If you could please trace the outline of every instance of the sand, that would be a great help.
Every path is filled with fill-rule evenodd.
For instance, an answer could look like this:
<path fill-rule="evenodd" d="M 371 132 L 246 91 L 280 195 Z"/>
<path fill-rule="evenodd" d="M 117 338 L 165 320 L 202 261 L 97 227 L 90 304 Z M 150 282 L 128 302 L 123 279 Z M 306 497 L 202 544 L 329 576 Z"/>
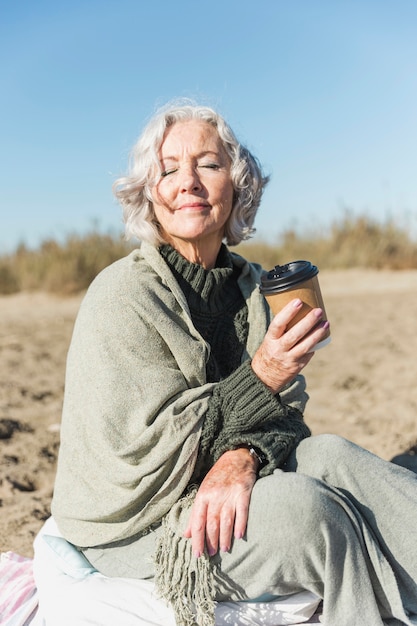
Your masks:
<path fill-rule="evenodd" d="M 332 340 L 330 345 L 318 351 L 305 370 L 310 398 L 305 418 L 314 433 L 336 433 L 346 437 L 388 460 L 402 454 L 402 462 L 413 466 L 417 460 L 414 448 L 417 444 L 417 271 L 381 272 L 351 270 L 336 272 L 321 272 L 319 278 L 332 331 Z M 82 296 L 63 299 L 42 293 L 30 294 L 24 293 L 0 298 L 0 551 L 12 550 L 26 556 L 33 556 L 32 544 L 34 537 L 49 514 L 59 443 L 59 428 L 64 386 L 65 363 L 74 321 Z"/>

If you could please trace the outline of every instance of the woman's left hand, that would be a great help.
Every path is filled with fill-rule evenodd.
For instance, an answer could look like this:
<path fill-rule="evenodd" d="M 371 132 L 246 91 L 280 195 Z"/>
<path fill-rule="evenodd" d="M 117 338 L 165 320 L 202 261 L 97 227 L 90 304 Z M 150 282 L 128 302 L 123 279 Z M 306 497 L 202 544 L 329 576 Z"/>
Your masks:
<path fill-rule="evenodd" d="M 191 512 L 189 521 L 184 536 L 192 540 L 193 554 L 197 557 L 202 555 L 206 546 L 209 555 L 213 556 L 219 549 L 224 552 L 230 549 L 233 537 L 242 538 L 246 530 L 251 493 L 256 479 L 257 461 L 245 447 L 224 453 L 207 473 L 199 488 Z"/>

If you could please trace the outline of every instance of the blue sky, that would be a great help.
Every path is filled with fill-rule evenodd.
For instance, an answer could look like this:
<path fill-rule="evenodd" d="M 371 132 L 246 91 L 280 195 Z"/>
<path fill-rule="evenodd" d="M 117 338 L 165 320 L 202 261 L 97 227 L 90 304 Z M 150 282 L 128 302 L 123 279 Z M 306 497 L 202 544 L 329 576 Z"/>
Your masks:
<path fill-rule="evenodd" d="M 347 209 L 383 220 L 391 218 L 417 231 L 417 4 L 416 0 L 213 0 L 207 3 L 185 0 L 149 2 L 140 0 L 18 0 L 0 4 L 1 113 L 0 118 L 0 253 L 12 250 L 20 241 L 32 246 L 49 237 L 61 238 L 72 232 L 82 233 L 96 226 L 104 231 L 122 232 L 121 213 L 111 194 L 111 183 L 125 171 L 129 150 L 154 109 L 174 97 L 192 97 L 221 110 L 240 138 L 258 157 L 271 177 L 256 223 L 259 236 L 270 241 L 286 228 L 324 228 Z"/>

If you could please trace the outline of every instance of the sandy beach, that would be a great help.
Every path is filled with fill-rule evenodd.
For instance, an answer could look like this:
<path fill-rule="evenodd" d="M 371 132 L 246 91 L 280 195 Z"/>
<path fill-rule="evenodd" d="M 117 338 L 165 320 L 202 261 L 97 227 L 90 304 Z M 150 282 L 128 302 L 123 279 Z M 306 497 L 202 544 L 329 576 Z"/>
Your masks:
<path fill-rule="evenodd" d="M 404 464 L 416 462 L 413 448 L 417 443 L 417 271 L 352 271 L 321 272 L 319 276 L 332 333 L 331 344 L 318 352 L 305 370 L 310 398 L 305 418 L 314 434 L 327 432 L 342 435 L 388 460 L 403 453 Z M 49 514 L 60 436 L 59 430 L 63 395 L 66 356 L 76 314 L 83 295 L 64 299 L 41 293 L 24 293 L 0 298 L 0 551 L 12 550 L 26 556 L 33 556 L 32 544 L 34 537 Z"/>

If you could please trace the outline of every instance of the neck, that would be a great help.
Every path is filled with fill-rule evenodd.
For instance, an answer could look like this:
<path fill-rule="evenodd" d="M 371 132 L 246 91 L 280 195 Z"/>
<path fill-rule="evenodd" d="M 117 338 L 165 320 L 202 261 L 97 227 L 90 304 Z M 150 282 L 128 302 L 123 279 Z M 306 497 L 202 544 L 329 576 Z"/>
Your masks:
<path fill-rule="evenodd" d="M 195 264 L 199 264 L 207 270 L 213 269 L 215 267 L 217 258 L 222 244 L 222 240 L 218 241 L 189 241 L 176 239 L 166 241 L 188 261 Z"/>

